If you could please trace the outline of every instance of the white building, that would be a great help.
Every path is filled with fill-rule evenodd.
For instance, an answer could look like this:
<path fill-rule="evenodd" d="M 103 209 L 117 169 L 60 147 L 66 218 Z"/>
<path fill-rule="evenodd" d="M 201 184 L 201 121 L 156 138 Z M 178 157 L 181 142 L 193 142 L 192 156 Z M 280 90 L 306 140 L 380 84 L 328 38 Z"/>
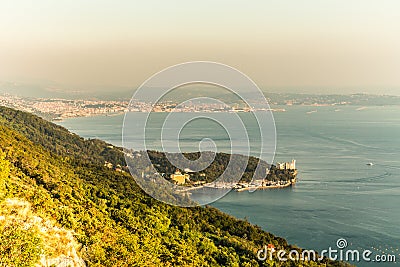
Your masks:
<path fill-rule="evenodd" d="M 291 162 L 279 163 L 277 163 L 277 168 L 281 170 L 295 170 L 296 168 L 296 160 L 293 159 Z"/>

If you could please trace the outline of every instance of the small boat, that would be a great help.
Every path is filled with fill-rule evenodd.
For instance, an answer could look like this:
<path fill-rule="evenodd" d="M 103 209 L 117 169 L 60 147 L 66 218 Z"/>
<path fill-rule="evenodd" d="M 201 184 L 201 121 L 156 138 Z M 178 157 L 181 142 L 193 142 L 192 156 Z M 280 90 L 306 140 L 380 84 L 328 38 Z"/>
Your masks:
<path fill-rule="evenodd" d="M 365 165 L 369 166 L 371 166 L 375 165 L 371 162 L 370 162 Z"/>

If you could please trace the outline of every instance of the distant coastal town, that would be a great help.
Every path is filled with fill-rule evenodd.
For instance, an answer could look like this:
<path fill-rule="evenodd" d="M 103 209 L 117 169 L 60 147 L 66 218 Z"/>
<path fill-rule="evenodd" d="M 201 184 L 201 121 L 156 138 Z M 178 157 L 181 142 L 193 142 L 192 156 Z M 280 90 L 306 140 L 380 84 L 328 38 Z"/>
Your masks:
<path fill-rule="evenodd" d="M 102 115 L 112 115 L 121 114 L 127 112 L 237 112 L 251 112 L 259 110 L 269 110 L 275 112 L 284 112 L 287 110 L 283 106 L 301 105 L 310 106 L 332 106 L 355 105 L 363 106 L 374 105 L 400 105 L 400 97 L 394 96 L 382 96 L 361 94 L 347 95 L 317 95 L 295 94 L 272 94 L 267 99 L 273 108 L 268 108 L 258 109 L 238 103 L 230 102 L 230 105 L 211 103 L 193 103 L 189 101 L 185 104 L 179 104 L 179 100 L 173 101 L 165 101 L 155 104 L 140 101 L 116 100 L 65 99 L 57 98 L 38 98 L 18 96 L 5 93 L 0 95 L 0 105 L 35 114 L 50 120 L 62 120 L 67 118 L 86 117 Z M 273 107 L 279 106 L 279 109 Z M 227 99 L 228 103 L 231 100 Z"/>
<path fill-rule="evenodd" d="M 215 112 L 249 112 L 259 110 L 268 110 L 266 109 L 254 109 L 250 107 L 241 107 L 237 105 L 230 107 L 222 104 L 204 103 L 193 105 L 189 103 L 185 105 L 179 105 L 171 101 L 162 102 L 155 105 L 146 102 L 138 101 L 134 102 L 126 101 L 84 100 L 49 99 L 39 98 L 28 98 L 5 94 L 0 96 L 0 105 L 6 106 L 45 117 L 52 120 L 60 120 L 68 118 L 85 117 L 100 115 L 112 115 L 121 114 L 127 112 Z M 267 109 L 276 112 L 283 112 L 286 110 L 278 108 L 276 109 Z"/>

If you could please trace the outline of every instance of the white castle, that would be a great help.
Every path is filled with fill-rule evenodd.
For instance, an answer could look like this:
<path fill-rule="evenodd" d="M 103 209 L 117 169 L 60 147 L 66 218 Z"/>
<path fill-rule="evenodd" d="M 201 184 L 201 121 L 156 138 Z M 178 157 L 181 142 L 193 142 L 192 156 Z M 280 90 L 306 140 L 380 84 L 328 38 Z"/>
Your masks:
<path fill-rule="evenodd" d="M 277 163 L 277 168 L 281 170 L 295 170 L 296 168 L 296 160 L 292 159 L 292 161 L 290 162 L 281 163 Z"/>

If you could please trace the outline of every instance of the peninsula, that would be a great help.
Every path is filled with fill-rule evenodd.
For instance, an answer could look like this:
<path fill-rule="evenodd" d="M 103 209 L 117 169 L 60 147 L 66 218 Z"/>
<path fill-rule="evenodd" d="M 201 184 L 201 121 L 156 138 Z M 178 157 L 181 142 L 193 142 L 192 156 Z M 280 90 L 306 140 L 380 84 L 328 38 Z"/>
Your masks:
<path fill-rule="evenodd" d="M 173 153 L 168 153 L 168 156 L 164 153 L 156 151 L 147 151 L 149 157 L 159 174 L 163 177 L 178 185 L 186 186 L 192 190 L 198 188 L 233 188 L 238 192 L 255 189 L 274 189 L 290 187 L 297 182 L 297 176 L 296 161 L 292 160 L 291 162 L 279 163 L 275 165 L 271 165 L 266 162 L 255 157 L 249 157 L 241 155 L 233 155 L 237 163 L 247 164 L 242 176 L 238 183 L 232 182 L 230 177 L 237 175 L 233 171 L 226 169 L 231 159 L 232 155 L 224 153 L 202 152 L 202 157 L 207 160 L 214 159 L 210 165 L 202 171 L 196 172 L 192 171 L 194 167 L 189 165 L 181 170 L 172 165 L 168 159 L 175 156 Z M 184 153 L 184 157 L 194 162 L 200 157 L 200 152 L 194 152 L 190 153 Z M 222 180 L 217 182 L 216 178 L 223 176 Z M 255 171 L 259 163 L 261 168 Z"/>

